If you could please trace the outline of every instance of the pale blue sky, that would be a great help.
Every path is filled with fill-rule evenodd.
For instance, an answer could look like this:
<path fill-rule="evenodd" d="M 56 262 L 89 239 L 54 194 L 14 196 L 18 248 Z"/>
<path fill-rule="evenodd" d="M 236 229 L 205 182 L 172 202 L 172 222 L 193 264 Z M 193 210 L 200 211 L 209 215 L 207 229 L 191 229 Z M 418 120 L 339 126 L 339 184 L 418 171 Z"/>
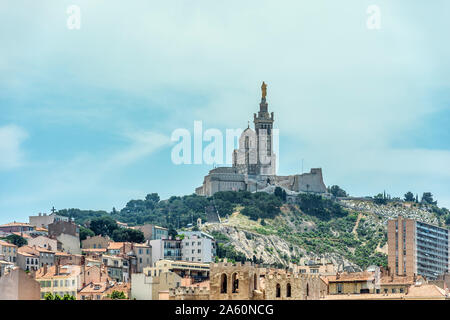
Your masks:
<path fill-rule="evenodd" d="M 373 195 L 384 190 L 397 197 L 409 190 L 415 193 L 432 192 L 440 205 L 450 207 L 450 44 L 448 40 L 450 3 L 446 1 L 367 1 L 363 0 L 267 1 L 93 1 L 3 1 L 0 10 L 0 222 L 26 221 L 28 216 L 52 208 L 121 209 L 129 199 L 143 198 L 147 193 L 158 192 L 162 198 L 193 193 L 211 165 L 172 165 L 170 134 L 177 128 L 193 129 L 193 120 L 202 120 L 204 128 L 244 128 L 258 107 L 261 81 L 268 83 L 269 110 L 275 112 L 275 126 L 280 129 L 279 175 L 299 173 L 303 157 L 305 170 L 322 166 L 326 185 L 338 184 L 353 195 Z M 377 4 L 381 10 L 381 30 L 370 30 L 366 28 L 367 6 Z M 81 30 L 68 30 L 66 8 L 75 3 L 81 8 Z"/>

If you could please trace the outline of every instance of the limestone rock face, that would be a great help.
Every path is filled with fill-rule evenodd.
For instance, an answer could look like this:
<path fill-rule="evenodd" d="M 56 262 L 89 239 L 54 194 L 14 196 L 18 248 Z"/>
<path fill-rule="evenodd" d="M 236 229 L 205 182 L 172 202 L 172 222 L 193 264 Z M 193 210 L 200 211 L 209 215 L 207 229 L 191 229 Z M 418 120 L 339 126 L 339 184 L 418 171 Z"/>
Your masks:
<path fill-rule="evenodd" d="M 270 264 L 279 263 L 286 264 L 284 257 L 295 258 L 302 256 L 301 261 L 304 262 L 308 261 L 327 260 L 337 266 L 339 271 L 362 271 L 359 267 L 337 254 L 333 253 L 328 253 L 324 255 L 320 255 L 308 252 L 296 245 L 291 244 L 276 235 L 264 235 L 230 226 L 215 223 L 204 226 L 204 231 L 210 233 L 216 231 L 226 235 L 230 240 L 231 245 L 239 252 L 243 253 L 249 259 L 253 259 L 254 255 L 259 261 L 260 259 L 266 264 Z"/>

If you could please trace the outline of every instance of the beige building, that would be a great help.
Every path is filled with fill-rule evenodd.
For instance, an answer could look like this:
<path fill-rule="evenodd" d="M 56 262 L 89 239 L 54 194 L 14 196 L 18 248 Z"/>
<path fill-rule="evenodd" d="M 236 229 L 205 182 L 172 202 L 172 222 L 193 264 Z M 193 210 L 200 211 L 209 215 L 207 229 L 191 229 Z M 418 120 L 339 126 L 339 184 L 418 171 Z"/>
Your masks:
<path fill-rule="evenodd" d="M 306 274 L 327 275 L 332 275 L 336 274 L 337 270 L 336 266 L 329 262 L 323 262 L 325 263 L 317 262 L 319 263 L 312 262 L 308 262 L 310 263 L 306 263 L 303 265 L 294 265 L 292 269 L 294 273 Z"/>
<path fill-rule="evenodd" d="M 410 287 L 420 283 L 426 283 L 425 279 L 420 276 L 398 276 L 381 270 L 380 272 L 376 271 L 369 271 L 350 273 L 338 273 L 334 275 L 325 277 L 328 283 L 328 295 L 349 295 L 372 294 L 387 294 L 406 293 Z"/>
<path fill-rule="evenodd" d="M 14 263 L 5 261 L 4 260 L 0 260 L 0 277 L 8 272 L 9 272 L 9 270 L 14 268 L 15 267 Z"/>
<path fill-rule="evenodd" d="M 152 265 L 152 254 L 151 250 L 152 250 L 151 246 L 148 244 L 133 244 L 133 252 L 136 257 L 136 267 L 135 272 L 140 273 L 142 273 L 144 268 Z"/>
<path fill-rule="evenodd" d="M 55 239 L 51 239 L 45 236 L 39 236 L 28 240 L 28 245 L 31 246 L 41 247 L 48 250 L 54 251 L 58 251 L 62 250 L 62 245 Z"/>
<path fill-rule="evenodd" d="M 170 288 L 178 288 L 182 282 L 182 278 L 177 274 L 173 272 L 169 272 L 162 272 L 157 276 L 151 276 L 145 273 L 135 273 L 131 275 L 131 298 L 138 300 L 160 300 L 160 295 L 164 295 L 166 291 L 168 294 Z"/>
<path fill-rule="evenodd" d="M 99 235 L 97 236 L 90 237 L 88 236 L 86 240 L 82 240 L 82 248 L 85 249 L 104 249 L 108 248 L 109 243 L 113 241 L 107 236 L 104 237 Z"/>
<path fill-rule="evenodd" d="M 9 262 L 16 263 L 17 259 L 17 255 L 18 247 L 15 245 L 5 241 L 1 240 L 0 241 L 0 258 L 5 261 Z"/>
<path fill-rule="evenodd" d="M 327 295 L 323 300 L 450 300 L 448 289 L 447 291 L 433 284 L 418 284 L 409 287 L 404 293 L 392 293 L 360 294 L 356 295 L 352 294 L 344 295 Z"/>
<path fill-rule="evenodd" d="M 16 267 L 0 277 L 0 300 L 40 300 L 40 290 L 39 283 L 33 279 L 31 275 L 29 275 L 21 269 Z"/>
<path fill-rule="evenodd" d="M 70 234 L 63 233 L 56 236 L 55 239 L 58 240 L 61 244 L 62 251 L 66 252 L 70 254 L 81 254 L 80 241 L 79 237 L 78 235 L 74 236 Z"/>
<path fill-rule="evenodd" d="M 149 276 L 157 276 L 165 272 L 173 272 L 177 274 L 182 278 L 186 277 L 186 276 L 194 279 L 197 281 L 201 281 L 205 280 L 209 278 L 210 270 L 210 264 L 206 263 L 183 261 L 161 260 L 154 262 L 153 267 L 147 267 L 143 269 L 144 273 Z"/>
<path fill-rule="evenodd" d="M 47 215 L 45 212 L 44 214 L 40 213 L 36 216 L 30 216 L 29 219 L 29 224 L 37 228 L 39 227 L 42 228 L 48 228 L 48 225 L 52 223 L 60 221 L 64 221 L 68 222 L 70 218 L 63 216 L 59 216 L 54 213 Z"/>
<path fill-rule="evenodd" d="M 39 269 L 36 273 L 35 278 L 40 284 L 41 299 L 44 299 L 46 293 L 58 294 L 61 297 L 67 294 L 77 297 L 77 292 L 82 288 L 81 270 L 82 272 L 81 266 L 69 265 L 59 266 L 61 265 L 56 265 L 52 267 L 43 266 L 45 267 Z"/>

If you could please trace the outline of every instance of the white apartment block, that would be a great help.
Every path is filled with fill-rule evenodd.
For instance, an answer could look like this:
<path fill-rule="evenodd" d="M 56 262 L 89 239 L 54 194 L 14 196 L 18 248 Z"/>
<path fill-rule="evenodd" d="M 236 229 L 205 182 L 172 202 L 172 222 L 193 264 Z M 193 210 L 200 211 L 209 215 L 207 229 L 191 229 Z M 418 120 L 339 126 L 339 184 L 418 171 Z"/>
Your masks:
<path fill-rule="evenodd" d="M 182 260 L 194 262 L 200 262 L 207 263 L 212 262 L 216 252 L 215 243 L 214 238 L 210 235 L 204 232 L 198 231 L 186 231 L 179 234 L 184 234 L 184 238 L 181 244 Z"/>

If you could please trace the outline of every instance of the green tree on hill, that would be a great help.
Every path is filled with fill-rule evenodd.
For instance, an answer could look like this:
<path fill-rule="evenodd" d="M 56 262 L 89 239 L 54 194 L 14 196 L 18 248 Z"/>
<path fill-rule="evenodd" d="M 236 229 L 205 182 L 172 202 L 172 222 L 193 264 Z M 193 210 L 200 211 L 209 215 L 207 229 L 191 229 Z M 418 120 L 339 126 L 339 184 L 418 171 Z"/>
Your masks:
<path fill-rule="evenodd" d="M 387 199 L 385 194 L 380 193 L 376 195 L 373 199 L 375 204 L 383 205 L 387 203 Z"/>
<path fill-rule="evenodd" d="M 85 240 L 88 236 L 90 237 L 95 236 L 95 234 L 92 230 L 82 226 L 80 226 L 79 231 L 80 241 Z"/>
<path fill-rule="evenodd" d="M 120 228 L 115 230 L 114 230 L 112 234 L 112 239 L 116 242 L 128 242 L 139 243 L 143 243 L 145 240 L 144 234 L 139 230 L 130 229 L 126 228 Z"/>
<path fill-rule="evenodd" d="M 348 195 L 345 190 L 336 185 L 332 185 L 334 186 L 328 187 L 328 192 L 332 194 L 333 196 L 338 197 L 347 197 Z"/>
<path fill-rule="evenodd" d="M 96 235 L 100 235 L 112 237 L 114 231 L 118 229 L 119 228 L 115 220 L 112 218 L 108 216 L 103 216 L 98 218 L 94 218 L 90 223 L 90 228 L 95 234 Z"/>
<path fill-rule="evenodd" d="M 409 202 L 414 202 L 415 200 L 414 194 L 412 192 L 408 191 L 404 196 L 404 201 Z"/>
<path fill-rule="evenodd" d="M 27 245 L 27 240 L 24 238 L 20 236 L 15 234 L 10 234 L 12 235 L 8 235 L 6 238 L 7 241 L 19 247 L 21 247 L 25 245 Z"/>
<path fill-rule="evenodd" d="M 437 201 L 434 201 L 433 196 L 431 192 L 424 192 L 422 196 L 421 202 L 427 204 L 436 205 L 437 203 Z"/>

